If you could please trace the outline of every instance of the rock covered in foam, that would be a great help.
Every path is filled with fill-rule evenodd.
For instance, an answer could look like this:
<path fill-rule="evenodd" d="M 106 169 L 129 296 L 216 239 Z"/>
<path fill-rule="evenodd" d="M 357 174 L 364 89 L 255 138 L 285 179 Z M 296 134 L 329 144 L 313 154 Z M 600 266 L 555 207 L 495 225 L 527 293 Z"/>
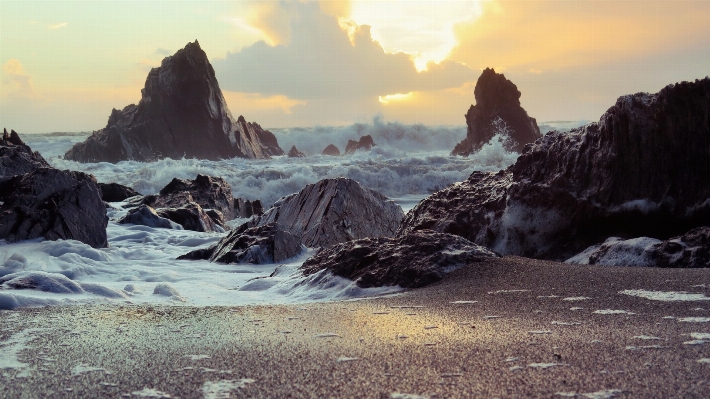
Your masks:
<path fill-rule="evenodd" d="M 381 237 L 377 238 L 365 238 L 338 244 L 322 250 L 316 255 L 308 259 L 301 268 L 305 276 L 325 270 L 329 271 L 338 276 L 354 280 L 362 288 L 398 285 L 407 288 L 415 288 L 430 284 L 442 279 L 444 275 L 458 268 L 499 256 L 493 252 L 458 236 L 439 233 L 429 230 L 422 230 L 394 238 Z"/>
<path fill-rule="evenodd" d="M 146 205 L 141 205 L 137 208 L 131 209 L 125 217 L 121 218 L 118 222 L 120 224 L 128 224 L 143 225 L 158 228 L 179 229 L 183 229 L 182 226 L 166 218 L 159 216 L 154 209 Z"/>
<path fill-rule="evenodd" d="M 13 129 L 9 134 L 5 128 L 1 139 L 0 140 L 0 181 L 4 180 L 13 176 L 25 174 L 39 168 L 48 168 L 50 166 L 42 156 L 37 152 L 33 152 L 30 147 L 25 144 Z"/>
<path fill-rule="evenodd" d="M 65 154 L 65 158 L 80 162 L 118 162 L 124 160 L 149 161 L 165 158 L 180 159 L 184 157 L 216 160 L 235 157 L 256 158 L 268 158 L 272 155 L 284 155 L 274 135 L 264 130 L 256 123 L 248 123 L 241 115 L 236 122 L 228 108 L 219 86 L 213 69 L 205 53 L 196 41 L 163 60 L 160 67 L 152 69 L 147 77 L 140 102 L 126 106 L 123 110 L 113 110 L 105 128 L 95 132 L 84 142 L 77 144 Z"/>
<path fill-rule="evenodd" d="M 249 228 L 246 224 L 241 226 L 219 241 L 215 246 L 205 249 L 200 249 L 181 256 L 177 259 L 186 259 L 195 260 L 202 259 L 222 263 L 245 263 L 260 264 L 280 262 L 300 254 L 302 249 L 300 236 L 296 236 L 282 229 L 278 223 L 271 223 L 267 225 Z"/>
<path fill-rule="evenodd" d="M 373 140 L 371 135 L 366 135 L 360 137 L 359 141 L 349 140 L 346 146 L 344 153 L 347 155 L 352 154 L 359 150 L 369 150 L 376 145 Z"/>
<path fill-rule="evenodd" d="M 12 177 L 0 183 L 0 237 L 11 242 L 42 237 L 48 240 L 67 239 L 78 240 L 96 248 L 108 246 L 106 230 L 108 219 L 98 186 L 94 177 L 85 173 L 59 170 L 50 168 L 40 168 L 26 174 Z"/>
<path fill-rule="evenodd" d="M 436 193 L 419 204 L 407 215 L 398 234 L 427 229 L 457 234 L 502 253 L 544 258 L 565 259 L 610 236 L 631 237 L 648 236 L 667 239 L 696 227 L 710 224 L 710 77 L 700 80 L 669 85 L 656 94 L 640 93 L 622 97 L 595 123 L 565 133 L 551 132 L 527 147 L 514 165 L 498 173 L 473 173 L 468 180 Z"/>
<path fill-rule="evenodd" d="M 466 156 L 477 151 L 485 144 L 498 134 L 507 136 L 506 149 L 510 151 L 521 152 L 526 144 L 531 143 L 542 136 L 535 119 L 528 116 L 527 112 L 520 106 L 520 98 L 521 94 L 516 85 L 509 80 L 502 74 L 495 73 L 494 69 L 486 68 L 478 79 L 474 92 L 477 105 L 471 105 L 466 115 L 467 131 L 467 137 L 453 148 L 452 155 L 461 155 Z"/>
<path fill-rule="evenodd" d="M 306 154 L 302 152 L 299 151 L 295 145 L 293 145 L 289 151 L 288 153 L 288 157 L 293 158 L 299 158 L 306 157 Z"/>
<path fill-rule="evenodd" d="M 100 191 L 101 191 L 102 199 L 107 202 L 118 202 L 123 201 L 129 198 L 140 195 L 141 194 L 130 187 L 119 184 L 114 182 L 115 183 L 98 183 Z"/>
<path fill-rule="evenodd" d="M 346 241 L 367 237 L 390 237 L 394 235 L 404 215 L 402 210 L 397 204 L 378 192 L 365 188 L 352 179 L 343 178 L 323 179 L 315 184 L 308 185 L 299 192 L 283 198 L 278 201 L 262 215 L 249 221 L 249 227 L 262 226 L 272 223 L 277 223 L 286 231 L 293 235 L 302 237 L 302 243 L 308 247 L 323 247 Z"/>
<path fill-rule="evenodd" d="M 340 150 L 334 145 L 330 144 L 322 151 L 322 155 L 336 156 L 340 156 L 341 154 Z"/>

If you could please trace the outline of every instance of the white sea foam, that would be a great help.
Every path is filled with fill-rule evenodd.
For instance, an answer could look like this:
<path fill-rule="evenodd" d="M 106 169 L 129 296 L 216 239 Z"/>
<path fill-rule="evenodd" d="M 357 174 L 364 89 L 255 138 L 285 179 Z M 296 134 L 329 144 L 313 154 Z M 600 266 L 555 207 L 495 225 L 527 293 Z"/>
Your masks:
<path fill-rule="evenodd" d="M 684 301 L 708 301 L 710 298 L 701 293 L 693 293 L 669 291 L 653 291 L 637 289 L 635 290 L 625 290 L 618 292 L 626 295 L 635 296 L 651 300 L 667 302 Z"/>

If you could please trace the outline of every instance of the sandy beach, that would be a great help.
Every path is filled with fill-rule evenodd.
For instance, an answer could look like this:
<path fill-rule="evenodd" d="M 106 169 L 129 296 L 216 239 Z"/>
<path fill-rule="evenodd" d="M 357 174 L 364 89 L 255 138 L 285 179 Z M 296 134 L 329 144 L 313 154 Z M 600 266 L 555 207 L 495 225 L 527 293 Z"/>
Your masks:
<path fill-rule="evenodd" d="M 705 296 L 710 289 L 710 269 L 666 269 L 577 266 L 510 257 L 461 268 L 438 284 L 392 296 L 364 300 L 297 305 L 226 307 L 71 306 L 0 312 L 0 341 L 5 343 L 0 359 L 8 367 L 1 371 L 2 398 L 75 397 L 167 397 L 191 398 L 252 397 L 343 397 L 394 398 L 535 397 L 704 398 L 710 391 L 710 303 Z M 619 292 L 626 290 L 671 291 L 701 294 L 693 296 L 675 296 L 691 301 L 658 301 Z"/>

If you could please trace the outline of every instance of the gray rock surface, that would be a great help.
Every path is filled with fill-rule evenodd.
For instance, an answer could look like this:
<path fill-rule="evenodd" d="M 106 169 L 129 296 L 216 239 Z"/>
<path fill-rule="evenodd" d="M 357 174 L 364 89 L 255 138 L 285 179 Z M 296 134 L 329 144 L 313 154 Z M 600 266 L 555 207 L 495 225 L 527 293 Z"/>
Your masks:
<path fill-rule="evenodd" d="M 183 229 L 182 226 L 166 218 L 160 217 L 153 208 L 146 205 L 141 205 L 137 208 L 131 209 L 126 216 L 120 219 L 117 223 L 124 224 L 129 224 L 142 225 L 159 228 L 178 229 Z"/>
<path fill-rule="evenodd" d="M 422 230 L 394 238 L 381 237 L 377 238 L 365 238 L 334 245 L 322 250 L 316 255 L 305 261 L 301 268 L 305 276 L 327 270 L 338 276 L 355 280 L 358 286 L 365 288 L 397 285 L 408 288 L 421 287 L 441 280 L 445 274 L 473 263 L 500 256 L 489 250 L 458 236 L 439 233 L 429 230 Z"/>
<path fill-rule="evenodd" d="M 39 168 L 48 168 L 50 166 L 42 156 L 37 152 L 33 152 L 30 147 L 25 144 L 13 129 L 9 134 L 5 128 L 1 139 L 0 140 L 0 181 L 4 180 L 10 177 L 27 173 Z"/>
<path fill-rule="evenodd" d="M 264 130 L 256 123 L 248 123 L 241 115 L 235 122 L 220 89 L 213 69 L 205 53 L 196 40 L 162 61 L 161 66 L 151 70 L 147 77 L 140 102 L 126 106 L 123 110 L 113 110 L 105 128 L 95 132 L 84 142 L 77 144 L 65 154 L 65 158 L 81 162 L 118 162 L 124 160 L 149 161 L 164 158 L 179 159 L 185 157 L 217 160 L 235 157 L 256 158 L 267 158 L 273 155 L 283 155 L 274 135 Z"/>

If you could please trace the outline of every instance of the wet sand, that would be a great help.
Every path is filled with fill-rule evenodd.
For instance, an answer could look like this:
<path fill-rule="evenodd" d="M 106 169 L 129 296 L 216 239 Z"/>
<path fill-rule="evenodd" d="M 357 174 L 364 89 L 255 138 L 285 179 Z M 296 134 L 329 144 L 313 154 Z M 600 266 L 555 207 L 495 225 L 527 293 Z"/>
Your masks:
<path fill-rule="evenodd" d="M 461 268 L 439 283 L 393 296 L 365 300 L 296 305 L 197 308 L 141 306 L 80 306 L 0 312 L 0 365 L 15 362 L 15 368 L 0 369 L 0 398 L 67 397 L 177 397 L 181 398 L 266 397 L 466 398 L 589 397 L 641 398 L 662 397 L 705 398 L 710 397 L 710 340 L 694 339 L 691 333 L 710 333 L 710 300 L 663 302 L 622 294 L 621 290 L 680 291 L 710 295 L 710 269 L 659 269 L 576 266 L 511 257 Z M 588 297 L 582 300 L 564 300 L 576 297 Z"/>

